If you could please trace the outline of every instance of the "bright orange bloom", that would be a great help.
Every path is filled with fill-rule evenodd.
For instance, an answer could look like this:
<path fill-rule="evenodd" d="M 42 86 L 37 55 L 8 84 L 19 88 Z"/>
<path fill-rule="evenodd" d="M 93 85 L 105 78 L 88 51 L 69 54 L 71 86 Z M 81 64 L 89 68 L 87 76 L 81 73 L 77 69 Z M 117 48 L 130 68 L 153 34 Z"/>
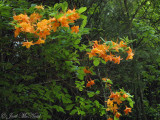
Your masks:
<path fill-rule="evenodd" d="M 86 69 L 85 67 L 84 70 L 83 68 L 84 73 L 88 73 L 92 74 L 92 72 L 91 71 Z"/>
<path fill-rule="evenodd" d="M 127 98 L 129 96 L 127 94 L 123 94 L 123 98 Z"/>
<path fill-rule="evenodd" d="M 103 81 L 106 81 L 108 79 L 106 78 L 102 78 Z"/>
<path fill-rule="evenodd" d="M 104 59 L 107 63 L 107 61 L 112 61 L 113 57 L 110 55 L 106 55 Z"/>
<path fill-rule="evenodd" d="M 94 56 L 97 56 L 95 55 L 97 54 L 88 52 L 86 53 L 90 56 L 88 57 L 91 58 Z"/>
<path fill-rule="evenodd" d="M 72 29 L 71 33 L 75 32 L 76 33 L 80 32 L 79 31 L 79 26 L 74 26 L 70 28 Z"/>
<path fill-rule="evenodd" d="M 97 40 L 92 42 L 94 42 L 94 44 L 93 48 L 95 48 L 99 46 L 98 41 Z"/>
<path fill-rule="evenodd" d="M 126 42 L 125 44 L 122 40 L 121 42 L 120 40 L 119 47 L 127 47 Z"/>
<path fill-rule="evenodd" d="M 56 22 L 53 23 L 52 26 L 53 31 L 56 32 L 57 29 L 60 25 L 60 23 L 56 21 Z"/>
<path fill-rule="evenodd" d="M 50 31 L 46 29 L 44 31 L 40 31 L 40 32 L 36 34 L 39 35 L 40 38 L 42 38 L 46 39 L 46 36 L 49 35 L 50 35 Z"/>
<path fill-rule="evenodd" d="M 21 46 L 26 46 L 26 48 L 30 48 L 31 45 L 35 45 L 33 43 L 33 41 L 29 42 L 28 41 L 26 42 L 21 43 L 24 44 Z"/>
<path fill-rule="evenodd" d="M 67 24 L 69 24 L 68 20 L 66 16 L 63 16 L 58 19 L 58 20 L 61 24 L 62 27 L 68 27 L 69 29 L 69 25 Z"/>
<path fill-rule="evenodd" d="M 111 40 L 113 47 L 112 49 L 115 49 L 118 53 L 119 51 L 119 44 L 116 43 L 112 41 Z"/>
<path fill-rule="evenodd" d="M 43 19 L 43 20 L 37 23 L 37 30 L 42 31 L 46 29 L 50 30 L 50 26 L 51 28 L 50 24 L 50 20 Z"/>
<path fill-rule="evenodd" d="M 34 29 L 32 25 L 31 27 L 31 24 L 24 22 L 23 22 L 19 24 L 21 27 L 21 31 L 25 32 L 34 33 Z"/>
<path fill-rule="evenodd" d="M 14 34 L 14 35 L 16 38 L 19 34 L 21 30 L 21 29 L 15 26 L 16 31 L 15 29 Z"/>
<path fill-rule="evenodd" d="M 35 8 L 39 9 L 38 10 L 42 9 L 43 11 L 44 7 L 42 5 L 38 6 L 36 4 Z"/>
<path fill-rule="evenodd" d="M 33 44 L 41 44 L 45 43 L 45 40 L 41 40 L 41 38 L 40 38 Z"/>
<path fill-rule="evenodd" d="M 133 55 L 132 50 L 129 46 L 129 50 L 127 51 L 128 55 L 126 59 L 126 60 L 131 59 L 133 59 L 134 53 Z"/>
<path fill-rule="evenodd" d="M 118 108 L 116 103 L 115 105 L 114 103 L 114 107 L 111 108 L 113 112 L 114 115 L 116 113 Z"/>
<path fill-rule="evenodd" d="M 95 80 L 90 80 L 90 82 L 89 80 L 86 86 L 86 87 L 90 87 L 95 84 L 94 81 Z"/>
<path fill-rule="evenodd" d="M 124 111 L 126 115 L 130 112 L 131 112 L 131 108 L 128 108 L 126 105 L 126 109 Z"/>
<path fill-rule="evenodd" d="M 117 119 L 118 118 L 122 115 L 118 112 L 116 114 Z"/>
<path fill-rule="evenodd" d="M 28 15 L 24 14 L 26 15 L 22 14 L 19 15 L 15 16 L 17 15 L 13 16 L 13 19 L 18 21 L 19 23 L 24 22 L 29 23 L 29 19 Z"/>
<path fill-rule="evenodd" d="M 34 12 L 34 14 L 33 12 L 30 16 L 30 22 L 32 23 L 34 23 L 41 20 L 40 19 L 42 16 L 39 14 Z"/>
<path fill-rule="evenodd" d="M 113 106 L 113 101 L 109 99 L 107 101 L 107 106 Z"/>
<path fill-rule="evenodd" d="M 114 101 L 115 103 L 116 101 L 119 106 L 122 102 L 120 99 L 119 95 L 118 97 L 115 97 L 113 101 Z"/>
<path fill-rule="evenodd" d="M 116 95 L 113 91 L 109 97 L 110 98 L 114 98 Z"/>
<path fill-rule="evenodd" d="M 119 57 L 121 56 L 117 57 L 115 57 L 114 56 L 113 61 L 118 64 L 120 63 L 120 60 L 123 60 Z"/>
<path fill-rule="evenodd" d="M 106 120 L 112 120 L 114 119 L 110 117 Z"/>
<path fill-rule="evenodd" d="M 78 12 L 77 14 L 75 9 L 71 10 L 69 9 L 67 12 L 68 16 L 67 16 L 70 21 L 68 22 L 73 23 L 74 21 L 75 20 L 76 20 L 80 18 L 80 16 Z"/>

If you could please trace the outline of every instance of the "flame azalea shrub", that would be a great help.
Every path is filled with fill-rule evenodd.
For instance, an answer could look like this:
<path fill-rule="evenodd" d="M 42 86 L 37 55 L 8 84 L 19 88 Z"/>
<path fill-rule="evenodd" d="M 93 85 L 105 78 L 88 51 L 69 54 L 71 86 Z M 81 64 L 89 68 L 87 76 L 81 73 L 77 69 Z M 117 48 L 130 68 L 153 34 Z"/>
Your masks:
<path fill-rule="evenodd" d="M 126 60 L 133 59 L 134 53 L 133 53 L 131 48 L 127 46 L 127 45 L 125 42 L 121 41 L 120 42 L 106 41 L 103 39 L 101 40 L 105 43 L 101 44 L 100 41 L 94 41 L 94 43 L 90 52 L 86 53 L 89 55 L 90 60 L 94 60 L 93 61 L 94 66 L 98 66 L 100 62 L 101 60 L 101 62 L 106 64 L 106 62 L 111 61 L 116 64 L 120 64 L 120 61 L 124 59 L 122 58 L 121 58 L 120 54 L 124 53 L 128 53 L 127 54 Z M 105 101 L 107 105 L 106 111 L 107 111 L 109 116 L 107 120 L 119 120 L 120 116 L 124 115 L 128 115 L 131 111 L 131 107 L 132 108 L 134 103 L 132 99 L 134 97 L 122 89 L 121 88 L 119 92 L 113 92 L 111 88 L 112 83 L 113 84 L 111 80 L 107 78 L 102 78 L 102 79 L 105 84 L 105 88 L 110 90 L 110 96 L 109 96 L 107 101 Z M 87 82 L 86 87 L 90 87 L 94 85 L 95 85 L 94 79 L 93 81 L 90 77 L 90 75 L 94 72 L 89 70 L 89 67 L 83 69 L 84 73 L 86 74 L 86 78 Z M 130 107 L 128 107 L 129 105 Z"/>
<path fill-rule="evenodd" d="M 32 54 L 36 51 L 36 44 L 44 44 L 41 48 L 42 53 L 39 54 L 45 57 L 43 58 L 47 64 L 45 65 L 55 69 L 54 70 L 55 74 L 54 79 L 58 79 L 60 81 L 65 81 L 66 79 L 65 85 L 72 77 L 73 73 L 76 73 L 77 77 L 75 81 L 76 87 L 79 91 L 83 91 L 83 89 L 90 89 L 97 84 L 96 83 L 95 80 L 90 77 L 95 74 L 93 68 L 77 66 L 80 65 L 77 52 L 85 50 L 87 48 L 86 45 L 79 45 L 81 37 L 81 35 L 88 33 L 88 29 L 84 28 L 87 22 L 87 17 L 81 14 L 86 10 L 85 6 L 77 10 L 75 9 L 66 9 L 69 7 L 65 1 L 64 3 L 56 4 L 55 3 L 54 7 L 50 7 L 46 8 L 41 5 L 39 6 L 37 5 L 30 8 L 23 14 L 16 14 L 13 16 L 13 20 L 11 24 L 14 28 L 14 37 L 22 42 L 22 46 L 25 46 L 28 50 L 29 48 L 34 49 Z M 92 114 L 99 114 L 102 116 L 106 113 L 103 105 L 99 103 L 99 101 L 89 99 L 96 95 L 100 94 L 99 89 L 95 92 L 91 91 L 87 91 L 87 95 L 90 97 L 86 100 L 86 96 L 75 96 L 74 104 L 67 90 L 63 88 L 66 94 L 61 91 L 62 87 L 61 85 L 57 86 L 54 80 L 53 87 L 49 86 L 47 89 L 51 87 L 52 93 L 48 93 L 53 96 L 54 100 L 49 100 L 54 105 L 48 110 L 56 109 L 57 112 L 61 112 L 66 113 L 66 111 L 70 111 L 70 115 L 79 114 L 77 115 L 85 116 L 87 113 Z M 122 41 L 119 42 L 107 41 L 102 40 L 106 43 L 101 44 L 97 41 L 95 41 L 91 51 L 87 53 L 89 57 L 93 62 L 94 66 L 98 66 L 100 62 L 105 63 L 109 61 L 119 64 L 122 59 L 119 52 L 128 53 L 126 60 L 133 59 L 133 53 L 131 48 L 126 46 L 128 45 Z M 133 103 L 130 95 L 125 92 L 126 91 L 121 90 L 120 92 L 112 92 L 107 102 L 107 110 L 114 114 L 114 119 L 118 119 L 123 114 L 120 110 L 124 108 L 124 112 L 126 115 L 131 112 L 131 108 L 128 105 L 127 100 L 132 108 L 133 107 Z M 39 112 L 42 114 L 43 119 L 49 119 L 52 117 L 48 115 L 47 117 L 48 113 L 46 109 Z M 55 105 L 53 101 L 57 99 L 63 102 L 64 106 Z M 107 84 L 106 88 L 112 84 L 111 80 L 107 79 L 106 82 L 104 78 L 104 80 Z M 76 22 L 80 19 L 83 20 L 81 25 L 78 25 L 79 22 Z M 40 92 L 43 86 L 38 86 Z M 47 100 L 51 99 L 47 94 Z M 111 114 L 109 118 L 111 120 L 113 116 Z M 38 104 L 34 104 L 34 107 L 38 106 Z M 27 62 L 30 62 L 29 57 Z M 34 48 L 30 46 L 35 46 Z M 109 87 L 110 91 L 112 89 Z M 31 88 L 34 89 L 34 87 Z"/>
<path fill-rule="evenodd" d="M 79 9 L 68 9 L 66 2 L 59 4 L 55 4 L 54 7 L 33 6 L 27 10 L 25 10 L 25 13 L 18 14 L 16 13 L 13 17 L 12 25 L 14 28 L 14 34 L 15 40 L 20 41 L 17 43 L 22 44 L 22 48 L 24 53 L 26 52 L 27 56 L 26 64 L 30 64 L 30 68 L 33 65 L 35 69 L 39 69 L 35 72 L 31 68 L 28 74 L 36 72 L 34 78 L 30 78 L 26 83 L 33 84 L 29 90 L 31 91 L 29 97 L 31 100 L 35 99 L 35 103 L 33 102 L 29 102 L 34 111 L 38 112 L 42 115 L 42 119 L 51 119 L 51 114 L 52 114 L 54 119 L 54 113 L 50 113 L 50 111 L 66 113 L 72 115 L 76 114 L 81 115 L 86 115 L 86 113 L 95 114 L 97 113 L 97 109 L 102 109 L 99 106 L 101 106 L 99 102 L 85 99 L 80 94 L 71 98 L 72 94 L 68 94 L 68 92 L 65 88 L 71 87 L 74 91 L 78 89 L 85 84 L 83 81 L 76 78 L 75 80 L 74 76 L 77 71 L 77 67 L 80 63 L 79 62 L 79 57 L 78 52 L 86 49 L 85 45 L 80 46 L 81 35 L 88 33 L 88 29 L 84 28 L 87 21 L 87 17 L 81 14 L 86 10 L 85 6 Z M 52 84 L 52 82 L 48 85 L 48 81 L 59 81 Z M 91 110 L 97 106 L 99 107 L 93 111 Z M 51 71 L 51 73 L 45 72 L 43 71 Z M 21 47 L 21 44 L 15 47 Z M 36 84 L 34 88 L 35 80 L 37 85 Z M 76 83 L 77 88 L 74 87 Z M 42 44 L 40 48 L 39 44 Z M 29 69 L 27 66 L 27 72 Z M 44 67 L 45 70 L 41 69 Z M 81 96 L 80 98 L 76 96 Z M 75 83 L 72 82 L 75 81 Z"/>

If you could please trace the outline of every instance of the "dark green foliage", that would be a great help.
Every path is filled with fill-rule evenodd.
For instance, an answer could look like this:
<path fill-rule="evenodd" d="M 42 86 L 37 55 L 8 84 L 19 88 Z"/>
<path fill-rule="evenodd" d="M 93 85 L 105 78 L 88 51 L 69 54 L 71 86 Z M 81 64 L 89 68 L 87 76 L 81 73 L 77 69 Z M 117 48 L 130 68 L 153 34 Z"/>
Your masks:
<path fill-rule="evenodd" d="M 79 12 L 84 12 L 85 16 L 81 16 L 81 20 L 76 22 L 84 29 L 80 29 L 79 35 L 72 35 L 65 29 L 50 36 L 44 45 L 31 47 L 29 50 L 21 46 L 21 41 L 23 41 L 23 37 L 14 38 L 13 26 L 9 24 L 12 20 L 12 16 L 15 14 L 26 13 L 31 14 L 34 10 L 34 5 L 44 5 L 52 17 L 54 16 L 53 9 L 62 9 L 64 12 L 67 8 L 61 4 L 61 7 L 58 6 L 54 8 L 52 7 L 57 3 L 64 2 L 64 0 L 56 0 L 52 1 L 48 0 L 27 0 L 8 0 L 0 2 L 0 84 L 0 92 L 1 96 L 0 101 L 0 114 L 5 113 L 8 115 L 11 113 L 17 114 L 24 113 L 37 113 L 41 119 L 47 120 L 48 119 L 60 120 L 73 119 L 91 119 L 98 120 L 105 119 L 105 101 L 109 93 L 104 92 L 104 85 L 100 80 L 100 78 L 105 77 L 112 79 L 114 84 L 112 85 L 115 91 L 122 88 L 134 95 L 135 105 L 132 113 L 128 116 L 122 116 L 122 120 L 130 119 L 131 120 L 157 120 L 160 118 L 159 114 L 160 104 L 159 100 L 160 86 L 160 72 L 159 35 L 160 29 L 159 25 L 160 15 L 159 11 L 160 7 L 160 0 L 101 0 L 97 1 L 93 0 L 65 0 L 68 2 L 69 8 L 78 8 L 82 7 Z M 95 59 L 93 63 L 89 62 L 86 54 L 88 43 L 90 46 L 91 40 L 99 40 L 100 37 L 115 41 L 117 40 L 117 38 L 126 40 L 132 46 L 135 51 L 135 55 L 133 61 L 123 61 L 118 65 L 109 62 L 105 65 L 99 59 Z M 95 64 L 95 73 L 99 76 L 91 76 L 95 81 L 96 85 L 91 88 L 85 88 L 86 81 L 83 80 L 85 75 L 81 66 L 90 66 L 91 64 Z M 86 23 L 88 28 L 90 28 L 90 34 L 87 33 L 89 29 L 85 28 Z M 47 17 L 49 17 L 46 13 L 42 13 Z M 84 36 L 80 36 L 84 34 L 89 34 Z"/>

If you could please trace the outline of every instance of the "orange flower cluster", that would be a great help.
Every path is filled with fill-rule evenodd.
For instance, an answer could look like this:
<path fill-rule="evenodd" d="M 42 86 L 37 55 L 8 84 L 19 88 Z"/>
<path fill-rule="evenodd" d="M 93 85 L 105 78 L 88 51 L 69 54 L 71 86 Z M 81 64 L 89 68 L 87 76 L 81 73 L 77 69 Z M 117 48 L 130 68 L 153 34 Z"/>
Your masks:
<path fill-rule="evenodd" d="M 80 18 L 79 12 L 78 14 L 75 9 L 71 10 L 69 9 L 63 16 L 57 19 L 53 17 L 48 20 L 46 19 L 41 20 L 42 17 L 43 16 L 38 13 L 33 13 L 29 16 L 26 14 L 21 14 L 13 16 L 14 22 L 12 23 L 15 23 L 15 29 L 14 36 L 16 37 L 18 36 L 20 32 L 27 33 L 31 33 L 35 35 L 35 36 L 39 38 L 34 44 L 32 40 L 30 43 L 29 41 L 21 43 L 28 48 L 30 48 L 31 45 L 37 44 L 41 44 L 45 43 L 46 37 L 46 36 L 51 35 L 49 34 L 53 31 L 56 32 L 59 26 L 60 27 L 66 27 L 70 28 L 69 23 L 74 23 L 75 21 L 76 20 Z M 71 33 L 75 32 L 76 33 L 80 32 L 79 31 L 79 26 L 75 26 L 71 27 Z M 40 6 L 36 6 L 35 8 L 39 9 L 37 10 L 44 9 L 42 5 Z"/>
<path fill-rule="evenodd" d="M 94 41 L 94 44 L 92 49 L 91 52 L 86 53 L 90 56 L 88 57 L 91 58 L 94 56 L 97 56 L 103 59 L 107 62 L 108 61 L 113 61 L 115 63 L 119 64 L 122 59 L 120 56 L 113 55 L 112 52 L 119 52 L 119 49 L 127 49 L 127 47 L 126 43 L 125 43 L 122 41 L 121 40 L 119 44 L 112 41 L 111 40 L 111 45 L 107 45 L 106 43 L 100 44 L 99 45 L 98 41 Z M 128 54 L 128 58 L 127 56 L 126 60 L 131 59 L 133 59 L 133 55 L 134 55 L 132 52 L 132 50 L 129 46 L 129 50 L 125 52 L 129 53 Z"/>
<path fill-rule="evenodd" d="M 86 67 L 83 69 L 84 73 L 88 73 L 92 74 L 92 73 L 89 69 L 88 71 L 88 67 L 86 70 Z"/>
<path fill-rule="evenodd" d="M 87 80 L 87 83 L 86 87 L 90 87 L 95 84 L 94 80 L 91 79 L 89 75 L 89 74 L 93 74 L 92 73 L 87 66 L 87 69 L 86 67 L 82 70 L 85 71 L 83 72 L 87 74 L 86 79 L 90 79 L 91 80 Z"/>
<path fill-rule="evenodd" d="M 116 105 L 119 105 L 120 107 L 120 105 L 124 100 L 122 102 L 122 99 L 125 99 L 129 97 L 126 93 L 120 92 L 115 92 L 117 93 L 112 92 L 110 96 L 109 95 L 109 99 L 105 102 L 107 102 L 107 109 L 105 110 L 113 112 L 113 114 L 117 117 L 115 118 L 119 118 L 121 115 L 122 114 L 118 112 L 119 107 Z M 128 108 L 126 105 L 126 109 L 124 111 L 126 115 L 130 112 L 131 112 L 131 108 Z M 113 118 L 108 118 L 108 120 L 112 119 Z"/>
<path fill-rule="evenodd" d="M 90 87 L 95 84 L 94 80 L 90 79 L 90 82 L 89 80 L 87 84 L 86 87 Z"/>

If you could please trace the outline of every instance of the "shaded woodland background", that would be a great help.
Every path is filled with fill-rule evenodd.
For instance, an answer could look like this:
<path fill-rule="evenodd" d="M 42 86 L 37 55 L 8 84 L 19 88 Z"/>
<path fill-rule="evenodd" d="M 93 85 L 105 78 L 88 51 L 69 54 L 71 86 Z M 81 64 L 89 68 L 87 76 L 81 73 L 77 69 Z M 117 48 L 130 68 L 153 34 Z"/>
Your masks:
<path fill-rule="evenodd" d="M 57 46 L 46 43 L 43 47 L 39 46 L 34 47 L 29 50 L 17 43 L 21 38 L 14 38 L 14 28 L 9 24 L 13 19 L 14 12 L 18 14 L 22 13 L 33 4 L 53 6 L 56 3 L 64 2 L 64 0 L 1 0 L 0 3 L 0 78 L 0 92 L 1 96 L 0 101 L 0 113 L 12 113 L 27 112 L 38 113 L 42 115 L 41 119 L 66 120 L 86 120 L 84 119 L 93 120 L 101 120 L 106 118 L 104 107 L 105 107 L 105 97 L 106 93 L 103 90 L 103 83 L 97 80 L 96 85 L 91 88 L 86 88 L 82 91 L 80 91 L 76 88 L 75 81 L 77 80 L 75 71 L 74 73 L 71 68 L 75 68 L 75 66 L 84 66 L 91 64 L 84 52 L 78 52 L 72 55 L 79 59 L 81 61 L 76 64 L 64 61 L 73 49 L 69 46 L 73 44 L 68 42 L 68 46 Z M 160 0 L 67 0 L 70 9 L 83 7 L 87 7 L 87 10 L 83 13 L 88 17 L 88 21 L 86 27 L 90 29 L 89 33 L 82 36 L 80 44 L 90 45 L 91 41 L 100 40 L 100 37 L 105 38 L 107 40 L 128 39 L 130 41 L 130 45 L 135 52 L 134 59 L 129 61 L 122 61 L 118 66 L 112 63 L 108 63 L 105 65 L 99 65 L 96 69 L 97 76 L 96 76 L 91 79 L 100 79 L 100 77 L 107 75 L 114 82 L 113 87 L 115 91 L 122 88 L 134 95 L 135 104 L 131 114 L 120 118 L 122 120 L 160 120 L 160 39 Z M 87 91 L 100 91 L 100 93 L 92 97 L 87 96 Z M 62 50 L 58 52 L 53 48 L 58 47 Z"/>

